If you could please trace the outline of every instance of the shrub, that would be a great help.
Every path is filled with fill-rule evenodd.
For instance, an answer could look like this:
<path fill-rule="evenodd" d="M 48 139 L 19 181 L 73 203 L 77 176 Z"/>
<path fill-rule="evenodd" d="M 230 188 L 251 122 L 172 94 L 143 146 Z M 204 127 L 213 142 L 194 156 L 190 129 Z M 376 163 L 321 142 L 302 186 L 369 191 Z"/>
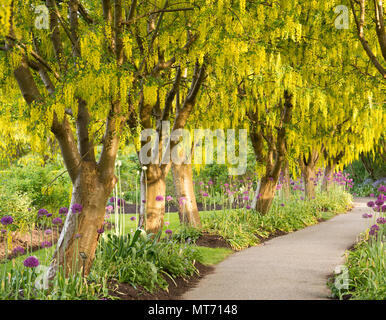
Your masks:
<path fill-rule="evenodd" d="M 19 193 L 12 193 L 7 190 L 7 187 L 3 185 L 4 186 L 0 186 L 0 218 L 9 215 L 13 217 L 14 221 L 14 226 L 21 224 L 29 224 L 35 221 L 36 217 L 36 213 L 34 208 L 32 204 L 32 200 L 30 198 L 27 194 Z"/>
<path fill-rule="evenodd" d="M 46 207 L 53 209 L 59 208 L 64 205 L 68 206 L 70 198 L 71 183 L 67 173 L 60 176 L 59 175 L 64 169 L 60 166 L 56 164 L 49 164 L 44 167 L 42 167 L 33 163 L 30 163 L 24 166 L 13 165 L 9 170 L 2 171 L 0 174 L 0 184 L 6 186 L 3 190 L 3 194 L 7 197 L 17 193 L 26 194 L 30 197 L 33 206 L 37 208 Z M 51 182 L 56 178 L 55 182 Z"/>

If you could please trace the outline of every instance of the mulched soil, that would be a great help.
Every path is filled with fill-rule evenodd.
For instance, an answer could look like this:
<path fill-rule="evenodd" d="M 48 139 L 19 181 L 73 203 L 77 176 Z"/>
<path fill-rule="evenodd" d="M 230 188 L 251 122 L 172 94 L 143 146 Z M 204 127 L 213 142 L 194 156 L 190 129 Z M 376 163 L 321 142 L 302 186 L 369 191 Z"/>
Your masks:
<path fill-rule="evenodd" d="M 110 291 L 110 294 L 123 300 L 179 300 L 182 295 L 187 291 L 197 285 L 200 280 L 205 276 L 213 272 L 214 268 L 215 267 L 207 266 L 196 262 L 196 267 L 199 272 L 186 280 L 180 277 L 175 279 L 175 284 L 170 278 L 166 277 L 165 278 L 168 283 L 168 290 L 158 290 L 152 293 L 148 292 L 148 291 L 141 287 L 135 288 L 129 284 L 123 283 L 111 283 L 111 287 L 115 289 Z"/>
<path fill-rule="evenodd" d="M 231 247 L 227 241 L 222 237 L 218 235 L 213 235 L 205 232 L 197 239 L 195 244 L 198 246 L 202 246 L 212 248 L 231 248 Z"/>

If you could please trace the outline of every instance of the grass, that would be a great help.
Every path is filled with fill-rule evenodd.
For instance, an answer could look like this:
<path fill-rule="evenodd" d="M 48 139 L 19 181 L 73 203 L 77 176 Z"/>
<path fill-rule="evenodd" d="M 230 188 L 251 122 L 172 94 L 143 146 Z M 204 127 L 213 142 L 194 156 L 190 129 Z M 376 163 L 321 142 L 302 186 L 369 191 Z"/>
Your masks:
<path fill-rule="evenodd" d="M 232 250 L 228 248 L 213 248 L 197 246 L 198 252 L 200 253 L 200 257 L 199 262 L 207 266 L 211 266 L 219 263 L 225 259 L 231 254 L 233 253 L 233 250 Z"/>

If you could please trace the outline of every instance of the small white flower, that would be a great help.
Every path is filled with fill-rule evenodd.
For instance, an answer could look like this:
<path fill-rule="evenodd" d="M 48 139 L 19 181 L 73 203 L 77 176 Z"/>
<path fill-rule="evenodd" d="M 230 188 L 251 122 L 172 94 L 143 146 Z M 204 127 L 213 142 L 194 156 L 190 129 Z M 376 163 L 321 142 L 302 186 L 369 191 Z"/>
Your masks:
<path fill-rule="evenodd" d="M 144 166 L 143 165 L 142 170 L 146 170 L 145 171 L 148 169 L 146 168 L 148 167 Z"/>
<path fill-rule="evenodd" d="M 117 161 L 116 162 L 116 166 L 120 167 L 122 164 L 123 163 L 119 160 Z"/>

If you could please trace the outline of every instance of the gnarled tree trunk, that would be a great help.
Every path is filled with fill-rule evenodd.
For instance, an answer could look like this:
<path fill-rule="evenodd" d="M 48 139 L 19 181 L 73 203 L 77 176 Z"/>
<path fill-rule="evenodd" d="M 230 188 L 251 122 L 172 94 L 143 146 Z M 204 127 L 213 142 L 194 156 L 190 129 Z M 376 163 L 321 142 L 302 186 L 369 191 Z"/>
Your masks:
<path fill-rule="evenodd" d="M 311 199 L 315 197 L 316 172 L 316 170 L 315 172 L 317 162 L 319 158 L 319 152 L 315 150 L 312 150 L 309 154 L 307 161 L 304 155 L 303 155 L 299 161 L 300 166 L 305 187 L 305 194 L 308 199 Z"/>
<path fill-rule="evenodd" d="M 257 207 L 256 210 L 263 214 L 269 213 L 268 212 L 271 206 L 276 192 L 276 188 L 278 180 L 279 177 L 270 177 L 264 176 L 261 180 L 259 192 L 260 196 L 257 202 Z"/>
<path fill-rule="evenodd" d="M 266 168 L 265 173 L 261 180 L 259 191 L 260 196 L 258 199 L 255 209 L 261 213 L 264 214 L 268 213 L 275 195 L 281 169 L 284 162 L 287 150 L 286 145 L 286 126 L 290 123 L 292 116 L 292 111 L 293 107 L 292 102 L 292 95 L 287 91 L 284 92 L 284 103 L 280 101 L 280 107 L 281 111 L 280 115 L 281 119 L 280 124 L 277 128 L 268 128 L 264 122 L 259 117 L 258 112 L 249 112 L 248 116 L 251 122 L 251 126 L 250 135 L 256 159 L 259 163 L 264 164 Z M 267 143 L 268 151 L 264 155 L 264 143 Z"/>
<path fill-rule="evenodd" d="M 335 164 L 333 163 L 328 163 L 324 171 L 323 181 L 322 186 L 322 190 L 324 191 L 328 191 L 331 184 L 332 180 L 333 173 L 335 169 Z"/>
<path fill-rule="evenodd" d="M 180 222 L 195 227 L 201 227 L 201 223 L 195 195 L 194 191 L 193 178 L 192 168 L 191 164 L 172 164 L 173 179 L 178 202 L 179 204 L 179 214 Z"/>
<path fill-rule="evenodd" d="M 112 176 L 109 182 L 102 182 L 95 163 L 84 161 L 80 166 L 79 173 L 74 182 L 71 204 L 71 208 L 74 204 L 81 204 L 83 209 L 79 213 L 69 210 L 64 226 L 58 241 L 56 250 L 54 254 L 48 274 L 49 278 L 53 278 L 59 265 L 64 266 L 67 274 L 81 270 L 84 266 L 84 274 L 88 274 L 93 262 L 99 237 L 102 230 L 105 216 L 107 199 L 112 191 L 116 178 Z"/>

